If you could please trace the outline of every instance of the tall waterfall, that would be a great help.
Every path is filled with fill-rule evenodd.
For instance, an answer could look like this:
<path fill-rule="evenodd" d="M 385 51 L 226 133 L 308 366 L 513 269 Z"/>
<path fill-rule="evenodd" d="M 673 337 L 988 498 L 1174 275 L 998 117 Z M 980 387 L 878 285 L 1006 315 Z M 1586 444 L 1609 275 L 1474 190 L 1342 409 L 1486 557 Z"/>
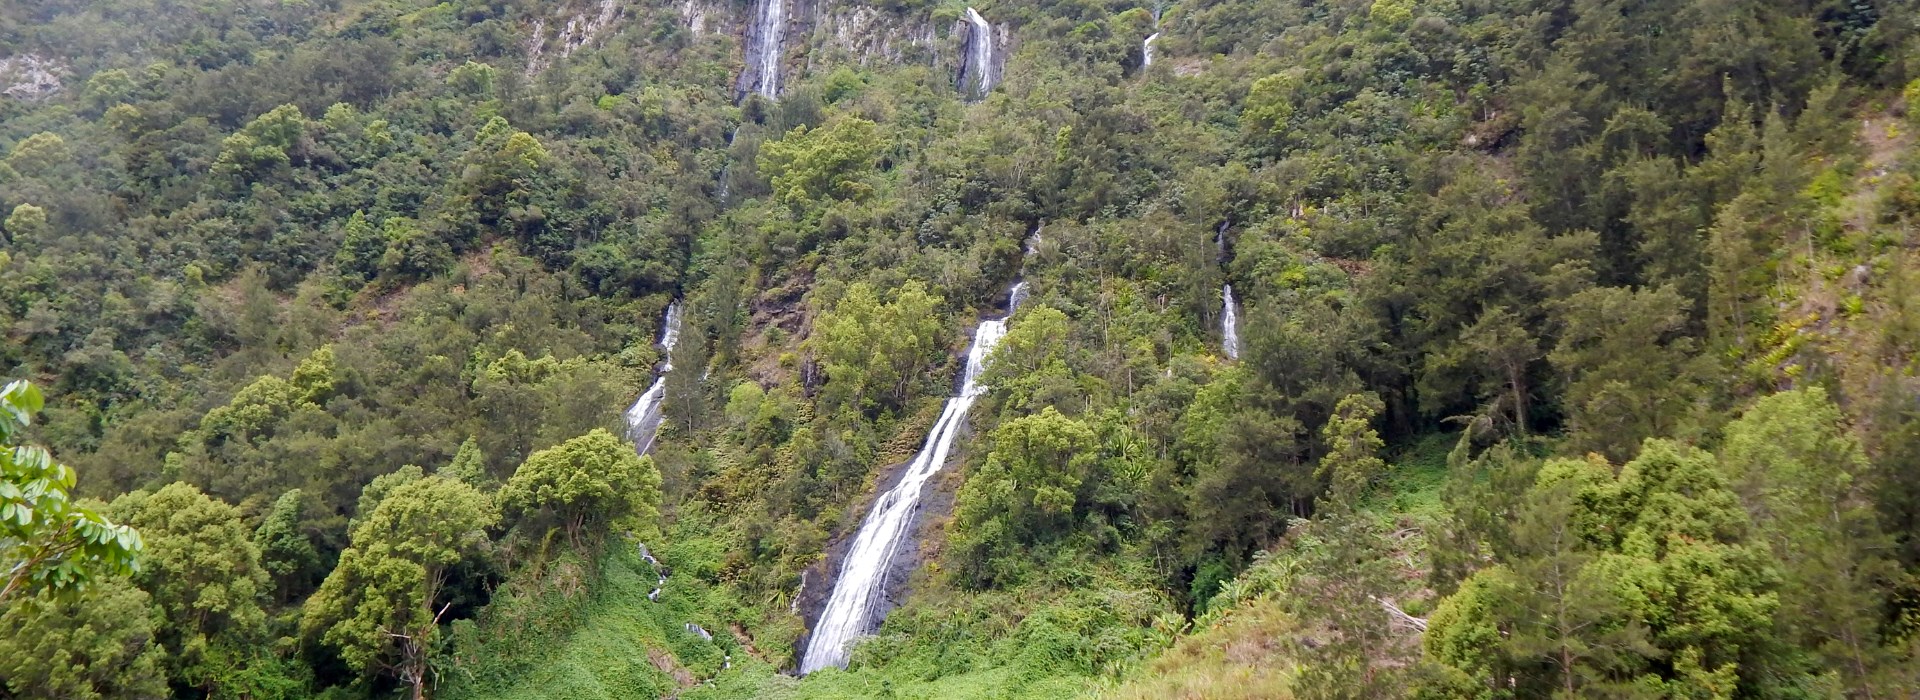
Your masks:
<path fill-rule="evenodd" d="M 777 98 L 779 87 L 783 35 L 786 29 L 785 0 L 760 0 L 760 7 L 756 21 L 749 33 L 746 59 L 747 69 L 743 74 L 740 89 L 743 95 L 749 91 L 756 92 L 768 98 Z"/>
<path fill-rule="evenodd" d="M 967 43 L 967 60 L 963 71 L 961 87 L 977 98 L 984 97 L 994 86 L 994 39 L 991 25 L 972 6 L 965 9 L 965 18 L 970 27 Z"/>
<path fill-rule="evenodd" d="M 1240 342 L 1237 330 L 1237 311 L 1232 289 L 1230 284 L 1224 284 L 1223 289 L 1223 306 L 1222 321 L 1223 351 L 1229 358 L 1238 359 L 1240 347 Z"/>
<path fill-rule="evenodd" d="M 1147 37 L 1143 42 L 1143 67 L 1151 66 L 1153 59 L 1153 42 L 1160 37 L 1160 32 L 1155 32 Z"/>
<path fill-rule="evenodd" d="M 680 302 L 676 301 L 668 306 L 659 345 L 664 349 L 666 358 L 657 371 L 655 381 L 625 413 L 628 430 L 628 437 L 635 445 L 637 451 L 644 455 L 650 450 L 658 431 L 661 420 L 667 374 L 672 370 L 671 354 L 679 336 L 681 320 Z"/>
<path fill-rule="evenodd" d="M 870 631 L 883 598 L 883 583 L 891 563 L 912 522 L 925 483 L 946 464 L 953 443 L 974 400 L 986 391 L 976 383 L 990 353 L 1006 332 L 1006 318 L 982 321 L 975 333 L 957 395 L 950 398 L 923 445 L 908 466 L 899 483 L 876 500 L 846 554 L 828 602 L 814 628 L 799 669 L 804 674 L 830 666 L 844 666 L 848 658 L 847 644 Z M 1026 283 L 1020 281 L 1010 291 L 1009 316 L 1025 296 Z"/>

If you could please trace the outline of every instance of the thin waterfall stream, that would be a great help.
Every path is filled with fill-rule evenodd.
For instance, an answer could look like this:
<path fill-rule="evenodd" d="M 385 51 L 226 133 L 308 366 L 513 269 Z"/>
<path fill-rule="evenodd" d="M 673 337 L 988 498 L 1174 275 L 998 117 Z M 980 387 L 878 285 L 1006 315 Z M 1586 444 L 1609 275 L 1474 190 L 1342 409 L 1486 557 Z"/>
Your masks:
<path fill-rule="evenodd" d="M 672 369 L 671 355 L 680 333 L 681 314 L 679 302 L 675 301 L 668 306 L 663 324 L 662 336 L 659 345 L 664 351 L 665 358 L 656 372 L 654 382 L 625 413 L 628 431 L 628 439 L 633 442 L 637 451 L 643 455 L 650 451 L 658 432 L 658 428 L 661 421 L 667 375 Z"/>
<path fill-rule="evenodd" d="M 1230 283 L 1224 283 L 1222 289 L 1222 351 L 1228 358 L 1238 360 L 1240 348 L 1237 318 L 1237 308 Z M 1230 221 L 1222 221 L 1216 232 L 1216 244 L 1218 260 L 1223 264 L 1229 259 L 1225 238 L 1225 234 L 1229 227 Z"/>
<path fill-rule="evenodd" d="M 914 520 L 926 482 L 944 466 L 973 402 L 987 390 L 977 382 L 992 350 L 1005 335 L 1007 322 L 1027 292 L 1024 280 L 1011 288 L 1008 316 L 980 322 L 970 346 L 958 393 L 949 398 L 923 445 L 907 467 L 897 486 L 878 497 L 859 529 L 842 562 L 826 607 L 813 628 L 798 671 L 803 674 L 831 666 L 842 667 L 848 662 L 848 644 L 871 630 L 883 601 L 885 577 Z"/>
<path fill-rule="evenodd" d="M 1231 284 L 1223 284 L 1222 342 L 1224 354 L 1229 358 L 1237 360 L 1239 356 L 1240 342 L 1237 330 L 1237 312 Z"/>

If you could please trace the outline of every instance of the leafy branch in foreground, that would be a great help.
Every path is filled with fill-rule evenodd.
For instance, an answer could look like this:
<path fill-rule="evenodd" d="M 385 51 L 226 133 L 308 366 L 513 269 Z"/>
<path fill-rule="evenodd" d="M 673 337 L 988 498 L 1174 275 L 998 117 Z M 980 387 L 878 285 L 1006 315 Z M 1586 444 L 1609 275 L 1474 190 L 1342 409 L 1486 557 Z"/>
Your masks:
<path fill-rule="evenodd" d="M 0 604 L 27 590 L 78 591 L 94 578 L 133 571 L 143 546 L 139 534 L 129 527 L 118 525 L 72 499 L 71 492 L 76 482 L 75 470 L 54 460 L 44 447 L 21 443 L 25 430 L 45 403 L 41 392 L 28 381 L 13 381 L 0 391 L 0 443 L 8 446 L 0 452 L 0 552 L 7 568 L 5 586 L 0 588 Z"/>

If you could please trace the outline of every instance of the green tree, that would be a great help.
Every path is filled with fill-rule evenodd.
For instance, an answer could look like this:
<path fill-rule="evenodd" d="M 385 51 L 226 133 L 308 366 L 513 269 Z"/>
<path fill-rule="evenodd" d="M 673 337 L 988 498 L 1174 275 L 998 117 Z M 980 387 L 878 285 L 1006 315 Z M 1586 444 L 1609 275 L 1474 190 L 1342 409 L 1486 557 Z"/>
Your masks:
<path fill-rule="evenodd" d="M 374 477 L 362 488 L 354 510 L 354 524 L 374 512 L 382 501 L 401 487 L 420 480 L 426 476 L 424 470 L 416 465 L 405 465 L 395 471 Z"/>
<path fill-rule="evenodd" d="M 955 500 L 955 548 L 974 583 L 987 584 L 1014 571 L 993 559 L 1012 556 L 1032 545 L 1059 537 L 1074 521 L 1077 507 L 1091 479 L 1099 457 L 1097 435 L 1087 426 L 1048 407 L 1038 414 L 1007 421 L 993 432 L 993 448 L 984 464 L 970 475 Z"/>
<path fill-rule="evenodd" d="M 93 578 L 129 573 L 136 568 L 144 544 L 135 529 L 116 524 L 71 497 L 77 476 L 72 468 L 55 461 L 44 447 L 22 443 L 26 429 L 45 403 L 39 389 L 26 381 L 13 381 L 0 390 L 0 445 L 7 446 L 0 450 L 0 560 L 6 566 L 6 582 L 0 589 L 0 603 L 40 590 L 65 591 L 82 588 Z"/>
<path fill-rule="evenodd" d="M 6 164 L 22 174 L 30 176 L 40 176 L 49 174 L 58 167 L 70 161 L 72 156 L 65 140 L 58 135 L 48 132 L 40 132 L 27 137 L 16 144 L 6 159 Z"/>
<path fill-rule="evenodd" d="M 16 205 L 5 221 L 4 226 L 11 241 L 17 244 L 30 243 L 38 244 L 46 242 L 49 229 L 48 216 L 45 209 L 28 203 Z"/>
<path fill-rule="evenodd" d="M 452 266 L 453 249 L 439 236 L 410 219 L 396 217 L 383 220 L 380 237 L 384 240 L 384 248 L 378 259 L 378 271 L 388 279 L 413 282 L 429 279 Z"/>
<path fill-rule="evenodd" d="M 495 116 L 478 130 L 472 147 L 464 158 L 466 165 L 457 182 L 453 183 L 455 205 L 446 217 L 458 225 L 460 231 L 471 237 L 489 231 L 518 234 L 523 233 L 516 224 L 516 213 L 531 213 L 527 209 L 543 191 L 555 166 L 554 159 L 546 147 L 529 132 L 515 130 L 504 118 Z"/>
<path fill-rule="evenodd" d="M 1481 367 L 1479 396 L 1497 406 L 1504 404 L 1512 425 L 1524 435 L 1529 429 L 1528 408 L 1531 402 L 1530 365 L 1541 357 L 1538 339 L 1522 325 L 1522 319 L 1502 307 L 1493 307 L 1484 312 L 1473 325 L 1463 331 L 1456 351 L 1463 350 L 1477 360 L 1462 363 Z"/>
<path fill-rule="evenodd" d="M 157 700 L 170 697 L 163 666 L 167 653 L 155 640 L 156 615 L 147 594 L 122 577 L 106 575 L 86 590 L 62 600 L 50 597 L 18 597 L 0 604 L 0 624 L 7 632 L 0 635 L 0 683 L 10 697 L 85 700 Z"/>
<path fill-rule="evenodd" d="M 469 436 L 459 447 L 448 465 L 442 469 L 438 473 L 449 478 L 460 481 L 483 491 L 490 491 L 497 485 L 487 471 L 484 455 L 481 451 L 476 438 Z"/>
<path fill-rule="evenodd" d="M 1795 683 L 1798 679 L 1777 677 L 1764 661 L 1778 605 L 1778 570 L 1767 548 L 1752 542 L 1752 523 L 1708 453 L 1664 440 L 1649 440 L 1636 459 L 1617 470 L 1596 454 L 1585 460 L 1550 459 L 1537 472 L 1514 517 L 1512 542 L 1495 557 L 1508 568 L 1475 575 L 1453 595 L 1465 597 L 1458 606 L 1448 601 L 1429 623 L 1428 659 L 1445 666 L 1427 690 L 1444 697 L 1526 697 L 1637 692 L 1728 698 L 1764 683 Z M 1503 604 L 1487 604 L 1488 589 L 1474 582 L 1483 576 L 1500 576 Z"/>
<path fill-rule="evenodd" d="M 211 168 L 214 173 L 231 178 L 238 184 L 247 184 L 254 180 L 283 177 L 297 156 L 303 160 L 310 146 L 306 134 L 310 123 L 296 105 L 281 105 L 254 119 L 240 130 L 225 138 Z"/>
<path fill-rule="evenodd" d="M 343 275 L 349 275 L 363 283 L 375 279 L 381 270 L 382 258 L 388 244 L 387 237 L 369 221 L 364 212 L 356 211 L 344 224 L 341 244 L 334 257 L 334 265 Z"/>
<path fill-rule="evenodd" d="M 1327 444 L 1327 452 L 1321 459 L 1318 469 L 1318 477 L 1329 484 L 1329 499 L 1341 508 L 1353 508 L 1373 480 L 1384 474 L 1386 464 L 1377 455 L 1385 444 L 1371 425 L 1384 406 L 1377 397 L 1370 394 L 1352 394 L 1341 399 L 1334 410 L 1334 414 L 1322 428 L 1321 433 Z"/>
<path fill-rule="evenodd" d="M 224 687 L 232 671 L 241 666 L 264 635 L 266 618 L 259 604 L 269 585 L 268 573 L 260 566 L 259 553 L 237 508 L 207 496 L 189 484 L 177 482 L 154 492 L 137 491 L 115 499 L 109 511 L 142 532 L 147 545 L 143 565 L 131 579 L 150 595 L 162 618 L 156 639 L 167 651 L 168 676 L 177 684 L 217 695 L 248 696 L 245 688 Z"/>
<path fill-rule="evenodd" d="M 1891 548 L 1869 496 L 1874 488 L 1871 469 L 1858 442 L 1848 432 L 1839 408 L 1829 401 L 1824 390 L 1816 387 L 1766 396 L 1726 428 L 1718 462 L 1729 483 L 1753 517 L 1759 539 L 1769 545 L 1780 562 L 1781 585 L 1776 627 L 1792 647 L 1814 652 L 1813 670 L 1838 669 L 1850 694 L 1873 696 L 1896 691 L 1890 687 L 1874 688 L 1878 670 L 1886 661 L 1878 636 L 1885 601 L 1877 583 L 1896 577 L 1896 567 L 1882 554 Z"/>
<path fill-rule="evenodd" d="M 873 172 L 877 158 L 887 147 L 875 122 L 855 117 L 834 118 L 815 130 L 799 125 L 778 140 L 762 144 L 758 153 L 760 171 L 771 179 L 775 197 L 779 202 L 800 211 L 824 200 L 858 200 L 869 196 L 874 188 L 866 181 Z"/>
<path fill-rule="evenodd" d="M 597 545 L 615 527 L 646 529 L 654 527 L 659 516 L 661 476 L 651 457 L 639 457 L 632 446 L 602 428 L 530 455 L 496 495 L 507 520 L 527 528 L 526 534 L 536 538 L 553 528 L 563 529 L 574 547 Z"/>
<path fill-rule="evenodd" d="M 1424 679 L 1419 697 L 1467 698 L 1486 699 L 1511 697 L 1513 693 L 1500 681 L 1511 676 L 1509 662 L 1505 657 L 1507 608 L 1518 584 L 1512 572 L 1502 566 L 1496 565 L 1479 570 L 1460 584 L 1454 593 L 1442 599 L 1428 619 L 1428 629 L 1421 638 L 1423 654 L 1429 665 L 1429 677 Z"/>
<path fill-rule="evenodd" d="M 918 281 L 910 281 L 893 293 L 891 303 L 882 303 L 873 287 L 865 283 L 854 283 L 831 309 L 819 315 L 808 343 L 827 372 L 826 403 L 862 411 L 904 405 L 915 383 L 919 381 L 938 355 L 947 327 L 936 312 L 942 300 L 929 294 Z"/>
<path fill-rule="evenodd" d="M 1010 320 L 1008 331 L 994 351 L 979 382 L 1000 391 L 1007 408 L 1024 412 L 1034 412 L 1043 407 L 1056 407 L 1074 410 L 1080 393 L 1075 385 L 1075 374 L 1068 364 L 1071 327 L 1065 313 L 1047 306 L 1036 305 L 1021 309 L 1015 319 Z"/>
<path fill-rule="evenodd" d="M 471 486 L 439 476 L 427 476 L 396 488 L 354 527 L 339 563 L 303 608 L 302 631 L 339 650 L 342 659 L 356 671 L 387 671 L 411 687 L 414 700 L 424 699 L 432 652 L 441 634 L 441 621 L 452 603 L 441 600 L 452 568 L 486 551 L 491 546 L 486 531 L 499 518 L 488 498 Z"/>
<path fill-rule="evenodd" d="M 322 574 L 320 556 L 310 537 L 303 529 L 304 493 L 299 489 L 292 489 L 275 500 L 253 535 L 253 543 L 259 549 L 261 566 L 271 577 L 276 593 L 275 600 L 281 603 L 291 602 L 309 593 Z"/>
<path fill-rule="evenodd" d="M 1691 400 L 1689 365 L 1694 340 L 1687 336 L 1687 301 L 1669 287 L 1652 290 L 1600 287 L 1578 292 L 1555 306 L 1561 330 L 1558 341 L 1548 358 L 1566 379 L 1565 398 L 1570 445 L 1574 450 L 1599 452 L 1613 459 L 1630 459 L 1644 439 L 1674 433 Z"/>

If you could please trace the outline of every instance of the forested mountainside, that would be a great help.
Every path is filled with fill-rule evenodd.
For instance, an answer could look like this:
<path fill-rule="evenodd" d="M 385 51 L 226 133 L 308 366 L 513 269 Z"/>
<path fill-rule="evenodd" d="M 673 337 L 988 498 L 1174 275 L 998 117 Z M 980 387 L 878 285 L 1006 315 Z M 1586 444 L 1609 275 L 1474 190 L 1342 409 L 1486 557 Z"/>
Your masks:
<path fill-rule="evenodd" d="M 1920 686 L 1920 8 L 1907 0 L 1202 0 L 1131 2 L 840 0 L 14 0 L 0 4 L 0 358 L 0 467 L 0 698 L 1288 698 L 1901 698 Z"/>

